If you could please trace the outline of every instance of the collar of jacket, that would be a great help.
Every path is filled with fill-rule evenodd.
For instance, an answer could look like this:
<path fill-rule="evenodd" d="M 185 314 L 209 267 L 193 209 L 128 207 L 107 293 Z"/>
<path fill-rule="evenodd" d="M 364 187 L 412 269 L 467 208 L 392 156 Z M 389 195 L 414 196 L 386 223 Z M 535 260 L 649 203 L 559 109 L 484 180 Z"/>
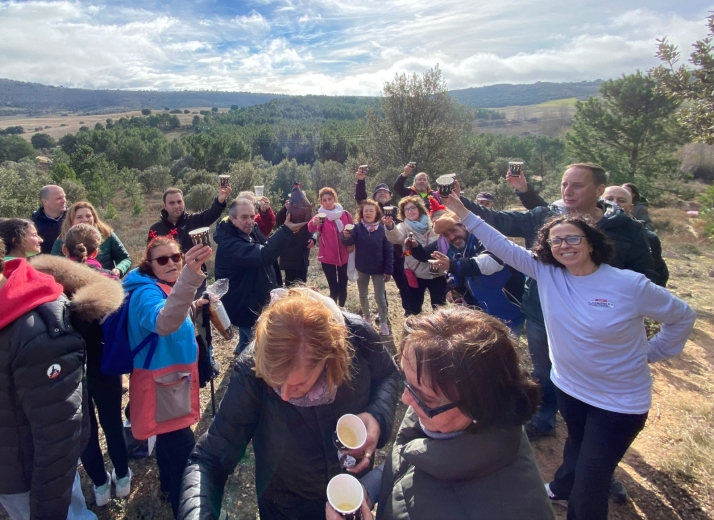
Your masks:
<path fill-rule="evenodd" d="M 257 224 L 255 224 L 253 230 L 250 235 L 244 232 L 235 226 L 228 220 L 225 221 L 220 222 L 218 227 L 223 229 L 222 230 L 226 233 L 251 243 L 256 242 L 260 243 L 261 242 L 257 237 L 256 233 L 257 229 Z"/>
<path fill-rule="evenodd" d="M 186 211 L 184 211 L 178 220 L 176 224 L 171 223 L 168 218 L 168 214 L 165 209 L 161 209 L 160 214 L 161 221 L 170 229 L 177 227 L 182 227 L 183 223 L 186 218 Z"/>
<path fill-rule="evenodd" d="M 488 475 L 510 464 L 516 457 L 523 435 L 521 426 L 504 429 L 494 429 L 486 432 L 472 433 L 468 432 L 448 440 L 430 439 L 419 426 L 417 416 L 411 408 L 408 410 L 394 447 L 406 461 L 417 469 L 431 475 L 439 480 L 448 481 L 478 478 Z"/>
<path fill-rule="evenodd" d="M 61 215 L 56 218 L 49 217 L 45 212 L 43 206 L 40 206 L 33 214 L 33 218 L 39 218 L 48 220 L 52 222 L 57 222 L 62 219 L 66 216 L 67 210 L 64 211 Z"/>

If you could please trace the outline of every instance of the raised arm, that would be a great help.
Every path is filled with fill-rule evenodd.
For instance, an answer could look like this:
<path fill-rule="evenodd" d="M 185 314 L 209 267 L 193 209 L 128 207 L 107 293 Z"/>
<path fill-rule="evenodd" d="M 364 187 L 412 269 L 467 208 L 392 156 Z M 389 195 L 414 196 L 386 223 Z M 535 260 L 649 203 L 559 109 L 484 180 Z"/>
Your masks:
<path fill-rule="evenodd" d="M 487 224 L 480 218 L 467 210 L 456 195 L 452 193 L 445 201 L 446 206 L 457 214 L 468 231 L 475 235 L 482 243 L 485 248 L 494 254 L 504 262 L 527 275 L 535 279 L 548 267 L 536 260 L 528 250 L 512 242 L 492 227 Z"/>
<path fill-rule="evenodd" d="M 110 249 L 111 259 L 115 262 L 115 267 L 120 273 L 121 277 L 125 276 L 128 271 L 131 267 L 131 259 L 129 253 L 114 232 L 112 232 L 108 240 L 110 240 Z"/>

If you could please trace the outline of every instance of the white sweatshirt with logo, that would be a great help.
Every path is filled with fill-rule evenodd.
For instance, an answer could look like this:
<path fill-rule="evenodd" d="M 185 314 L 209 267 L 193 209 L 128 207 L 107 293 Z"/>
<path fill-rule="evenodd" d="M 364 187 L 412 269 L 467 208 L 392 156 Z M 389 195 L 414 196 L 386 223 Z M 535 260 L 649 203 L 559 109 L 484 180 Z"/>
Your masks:
<path fill-rule="evenodd" d="M 537 280 L 545 321 L 552 364 L 551 379 L 560 390 L 583 402 L 602 409 L 619 413 L 640 414 L 647 412 L 651 406 L 651 376 L 648 363 L 670 358 L 681 352 L 693 328 L 696 314 L 686 303 L 648 280 L 644 275 L 628 270 L 622 270 L 603 264 L 592 274 L 585 276 L 571 275 L 567 269 L 544 264 L 536 259 L 531 252 L 513 243 L 474 214 L 469 214 L 462 222 L 490 251 L 512 267 Z M 644 325 L 644 316 L 662 323 L 660 332 L 648 341 Z"/>

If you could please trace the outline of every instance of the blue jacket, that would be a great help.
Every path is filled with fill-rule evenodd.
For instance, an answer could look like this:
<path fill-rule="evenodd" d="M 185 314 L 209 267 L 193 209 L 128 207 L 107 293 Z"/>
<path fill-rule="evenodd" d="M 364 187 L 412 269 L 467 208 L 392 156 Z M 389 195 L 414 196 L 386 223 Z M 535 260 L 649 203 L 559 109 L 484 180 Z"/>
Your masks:
<path fill-rule="evenodd" d="M 126 277 L 123 282 L 124 289 L 128 292 L 132 292 L 130 303 L 130 318 L 128 322 L 128 329 L 130 341 L 132 346 L 138 345 L 149 333 L 156 332 L 156 326 L 159 313 L 166 303 L 167 297 L 155 278 L 145 275 L 134 269 Z M 195 337 L 193 323 L 189 315 L 178 330 L 166 336 L 158 336 L 158 342 L 155 352 L 148 369 L 155 370 L 178 364 L 188 364 L 197 362 L 198 352 Z M 145 348 L 137 354 L 134 360 L 134 368 L 142 368 L 149 350 Z"/>
<path fill-rule="evenodd" d="M 476 261 L 476 257 L 483 253 L 489 254 L 494 260 L 503 265 L 501 260 L 487 251 L 476 237 L 469 233 L 466 238 L 466 246 L 462 252 L 451 245 L 446 253 L 450 260 L 449 272 L 453 277 L 456 288 L 463 296 L 466 303 L 471 306 L 477 306 L 485 312 L 505 322 L 511 326 L 517 325 L 524 317 L 521 312 L 520 306 L 525 278 L 523 274 L 507 265 L 500 271 L 489 275 L 482 274 Z M 412 254 L 417 260 L 427 261 L 438 247 L 438 242 L 425 247 L 419 246 L 412 249 Z"/>
<path fill-rule="evenodd" d="M 394 261 L 393 252 L 393 245 L 387 240 L 384 225 L 380 224 L 376 230 L 370 233 L 365 226 L 360 223 L 356 224 L 350 237 L 346 238 L 341 234 L 342 241 L 346 245 L 355 245 L 355 268 L 361 273 L 372 275 L 383 274 L 393 274 L 393 265 Z"/>

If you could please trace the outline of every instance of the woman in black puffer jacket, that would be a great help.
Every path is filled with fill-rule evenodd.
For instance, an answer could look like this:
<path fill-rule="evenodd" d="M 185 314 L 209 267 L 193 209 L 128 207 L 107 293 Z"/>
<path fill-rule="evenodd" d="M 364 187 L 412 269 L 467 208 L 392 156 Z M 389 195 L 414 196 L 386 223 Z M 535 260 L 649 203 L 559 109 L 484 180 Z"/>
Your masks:
<path fill-rule="evenodd" d="M 349 453 L 362 460 L 352 470 L 360 474 L 369 467 L 375 449 L 384 445 L 390 437 L 397 396 L 397 374 L 388 352 L 381 343 L 375 331 L 357 316 L 340 312 L 332 300 L 306 289 L 273 290 L 274 301 L 262 314 L 256 325 L 255 341 L 239 359 L 220 409 L 208 431 L 198 442 L 184 474 L 178 519 L 217 518 L 226 479 L 234 470 L 251 439 L 255 450 L 256 486 L 261 520 L 312 520 L 324 515 L 325 491 L 328 481 L 341 470 L 332 438 L 338 418 L 347 413 L 357 414 L 364 421 L 368 434 L 364 447 Z"/>

